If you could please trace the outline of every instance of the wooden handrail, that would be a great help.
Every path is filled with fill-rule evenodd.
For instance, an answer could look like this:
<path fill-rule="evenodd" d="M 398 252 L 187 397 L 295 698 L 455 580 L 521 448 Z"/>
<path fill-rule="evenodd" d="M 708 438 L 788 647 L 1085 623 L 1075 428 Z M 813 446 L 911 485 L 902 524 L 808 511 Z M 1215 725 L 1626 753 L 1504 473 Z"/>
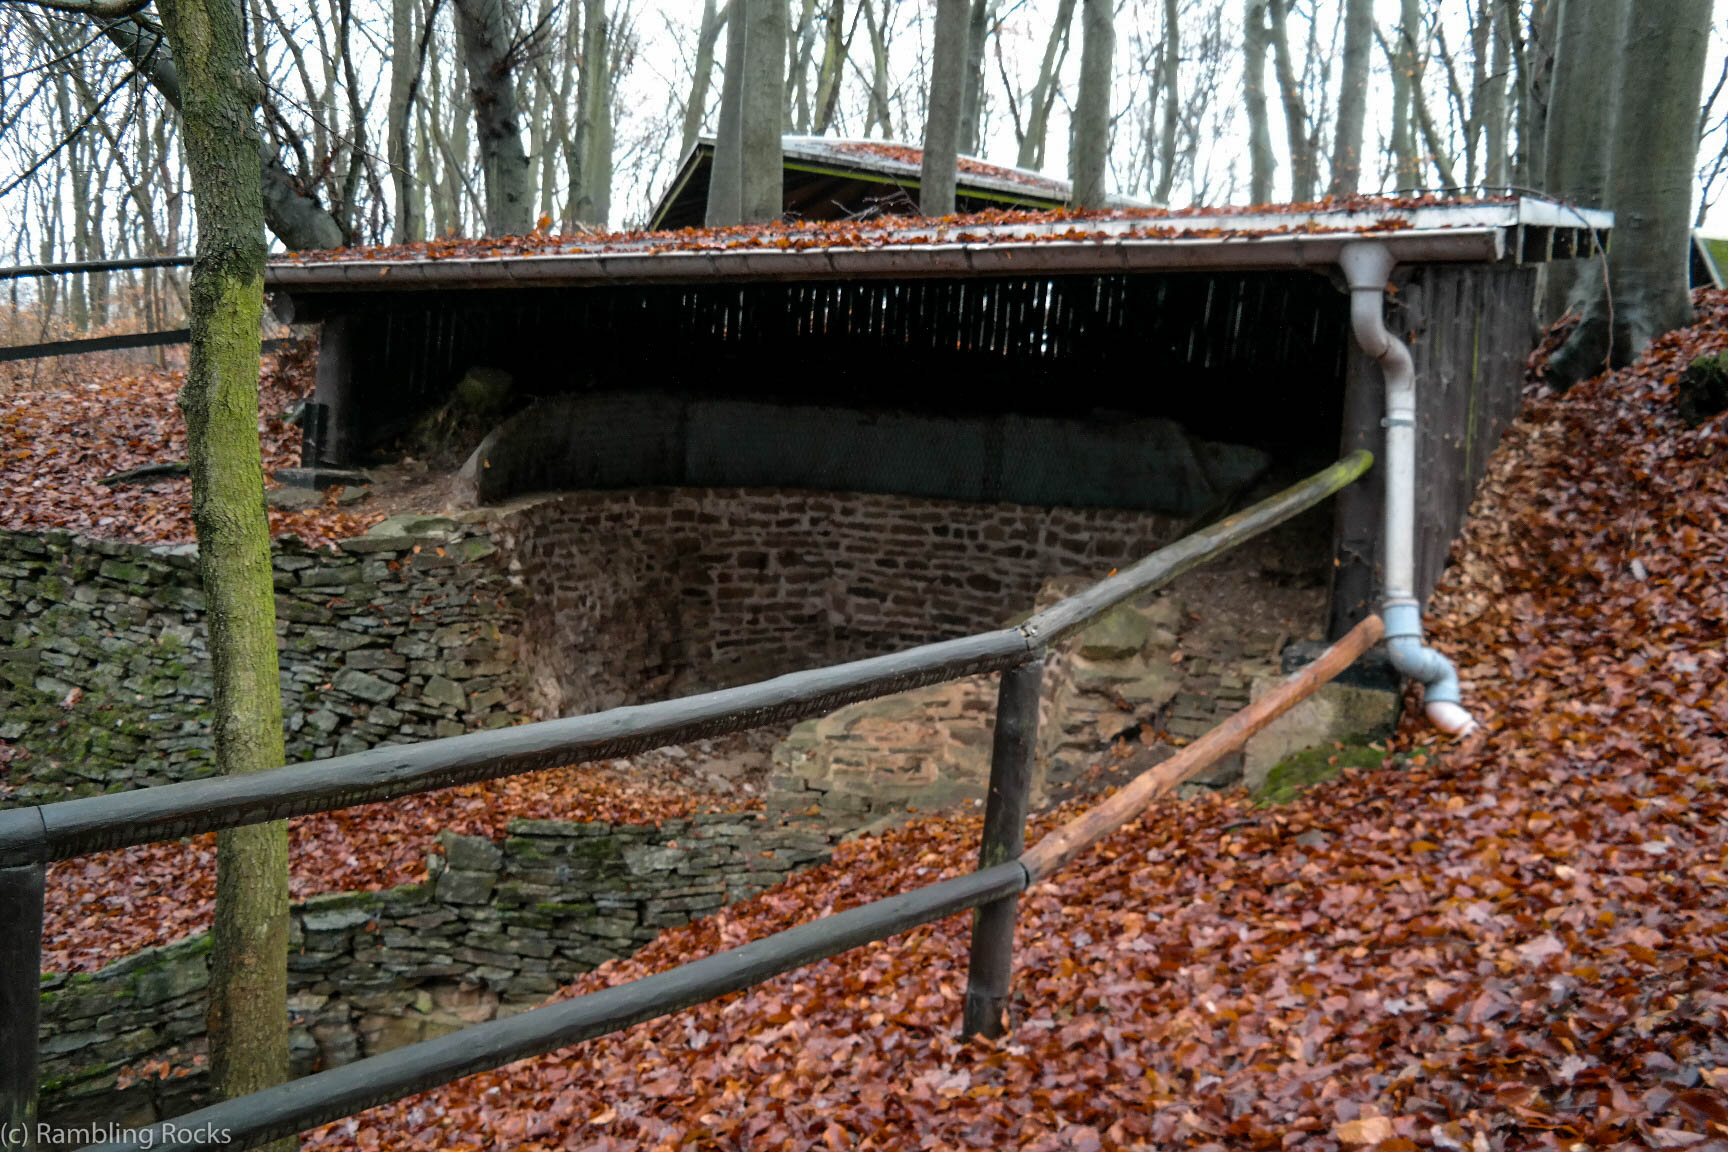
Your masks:
<path fill-rule="evenodd" d="M 1157 552 L 1122 572 L 1034 616 L 1026 625 L 693 697 L 369 752 L 249 775 L 195 781 L 0 813 L 0 941 L 15 941 L 0 980 L 0 1118 L 26 1122 L 0 1128 L 0 1148 L 33 1147 L 38 990 L 38 965 L 46 862 L 110 848 L 339 808 L 564 764 L 611 757 L 691 738 L 827 711 L 847 702 L 1002 668 L 987 826 L 981 870 L 818 920 L 633 983 L 461 1031 L 215 1105 L 153 1128 L 140 1129 L 106 1149 L 243 1148 L 538 1053 L 548 1052 L 741 989 L 777 974 L 970 908 L 982 909 L 968 996 L 967 1030 L 987 1031 L 1008 996 L 1015 896 L 1144 810 L 1152 801 L 1236 746 L 1335 675 L 1380 637 L 1382 622 L 1371 616 L 1308 668 L 1091 811 L 1018 856 L 1038 720 L 1038 672 L 1049 645 L 1114 607 L 1320 502 L 1367 471 L 1373 456 L 1360 451 L 1249 509 Z"/>
<path fill-rule="evenodd" d="M 1152 802 L 1232 750 L 1336 676 L 1381 637 L 1383 623 L 1375 616 L 1367 618 L 1316 660 L 1162 764 L 1147 770 L 1122 790 L 1048 836 L 1018 858 L 837 913 L 638 980 L 426 1041 L 207 1107 L 86 1152 L 126 1152 L 154 1148 L 216 1150 L 246 1148 L 471 1074 L 606 1034 L 752 986 L 781 973 L 970 909 L 985 909 L 1012 899 L 1145 811 Z M 1003 696 L 1021 695 L 1036 711 L 1036 675 L 1023 663 Z M 1009 734 L 1003 760 L 1019 768 L 1029 733 L 1019 727 Z M 995 989 L 996 1000 L 980 999 L 973 1011 L 973 1031 L 1006 993 Z M 993 957 L 1005 979 L 1008 957 Z"/>
<path fill-rule="evenodd" d="M 1293 674 L 1266 695 L 1231 716 L 1162 763 L 1147 770 L 1108 799 L 1050 833 L 1019 857 L 1033 883 L 1050 875 L 1145 811 L 1153 802 L 1244 745 L 1246 741 L 1340 673 L 1382 638 L 1383 624 L 1379 616 L 1371 614 L 1314 661 Z"/>
<path fill-rule="evenodd" d="M 1013 666 L 1135 595 L 1143 594 L 1322 501 L 1367 471 L 1373 455 L 1361 450 L 1253 507 L 1158 550 L 1137 564 L 1033 616 L 1026 624 L 714 692 L 407 745 L 387 745 L 353 754 L 250 774 L 214 777 L 0 812 L 0 867 L 50 860 L 348 807 L 549 768 L 632 755 L 652 748 L 827 713 L 849 703 Z"/>

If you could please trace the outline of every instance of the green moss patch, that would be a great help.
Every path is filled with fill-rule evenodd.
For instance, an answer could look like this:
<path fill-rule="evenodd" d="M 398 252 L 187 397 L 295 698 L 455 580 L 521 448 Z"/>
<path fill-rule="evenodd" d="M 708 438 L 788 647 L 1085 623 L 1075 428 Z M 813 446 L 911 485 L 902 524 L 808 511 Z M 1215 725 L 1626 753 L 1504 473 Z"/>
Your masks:
<path fill-rule="evenodd" d="M 1280 804 L 1292 802 L 1311 787 L 1338 777 L 1346 769 L 1376 770 L 1384 765 L 1390 755 L 1382 745 L 1335 744 L 1330 747 L 1310 748 L 1287 757 L 1271 769 L 1263 786 L 1253 797 L 1262 804 Z"/>

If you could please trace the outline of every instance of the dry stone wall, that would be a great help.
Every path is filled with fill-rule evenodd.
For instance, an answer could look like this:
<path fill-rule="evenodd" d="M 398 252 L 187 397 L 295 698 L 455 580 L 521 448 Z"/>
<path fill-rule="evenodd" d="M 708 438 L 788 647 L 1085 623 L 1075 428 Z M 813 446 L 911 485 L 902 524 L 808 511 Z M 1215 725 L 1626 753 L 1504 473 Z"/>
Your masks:
<path fill-rule="evenodd" d="M 194 546 L 155 547 L 51 532 L 0 532 L 0 738 L 29 753 L 10 764 L 11 803 L 49 801 L 69 794 L 143 786 L 206 775 L 213 770 L 209 715 L 212 688 L 203 632 L 204 601 Z M 498 549 L 483 530 L 435 517 L 401 518 L 331 550 L 309 550 L 290 537 L 277 543 L 273 560 L 288 757 L 309 759 L 512 723 L 524 694 L 516 665 L 523 609 Z"/>
<path fill-rule="evenodd" d="M 503 841 L 444 833 L 437 839 L 444 852 L 431 856 L 428 881 L 387 890 L 318 896 L 293 908 L 289 966 L 293 1053 L 297 1075 L 337 1065 L 533 1006 L 580 973 L 639 949 L 661 932 L 761 891 L 792 872 L 826 860 L 834 837 L 814 827 L 772 823 L 760 813 L 718 813 L 646 826 L 516 820 Z M 208 980 L 209 937 L 201 935 L 130 956 L 96 973 L 44 976 L 41 1027 L 41 1116 L 60 1125 L 99 1121 L 130 1125 L 179 1115 L 202 1102 L 209 1089 L 202 1063 Z"/>

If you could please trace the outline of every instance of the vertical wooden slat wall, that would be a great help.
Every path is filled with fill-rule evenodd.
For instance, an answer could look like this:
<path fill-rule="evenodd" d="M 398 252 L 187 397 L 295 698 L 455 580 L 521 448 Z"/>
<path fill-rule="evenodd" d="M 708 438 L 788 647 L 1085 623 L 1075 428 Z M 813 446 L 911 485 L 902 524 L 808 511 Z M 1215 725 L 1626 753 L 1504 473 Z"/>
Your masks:
<path fill-rule="evenodd" d="M 1500 437 L 1519 411 L 1523 389 L 1524 361 L 1535 340 L 1532 317 L 1535 269 L 1468 266 L 1431 266 L 1413 270 L 1388 309 L 1388 326 L 1411 346 L 1418 385 L 1418 521 L 1416 588 L 1425 602 L 1443 574 L 1449 552 Z M 1339 637 L 1372 609 L 1379 595 L 1378 523 L 1382 507 L 1378 470 L 1339 497 L 1330 635 Z M 1347 371 L 1342 443 L 1346 450 L 1363 446 L 1380 453 L 1382 443 L 1383 385 L 1379 366 L 1354 351 Z"/>

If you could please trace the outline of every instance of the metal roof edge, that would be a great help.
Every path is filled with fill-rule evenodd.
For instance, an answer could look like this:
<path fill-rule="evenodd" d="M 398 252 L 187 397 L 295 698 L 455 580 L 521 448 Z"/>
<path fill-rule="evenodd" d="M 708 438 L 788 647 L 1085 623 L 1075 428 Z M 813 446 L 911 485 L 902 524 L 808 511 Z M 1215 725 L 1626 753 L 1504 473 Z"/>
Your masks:
<path fill-rule="evenodd" d="M 1367 240 L 1385 244 L 1399 263 L 1498 262 L 1508 254 L 1506 230 L 1496 227 L 1374 232 L 1290 232 L 1257 236 L 1067 239 L 1008 244 L 952 238 L 944 242 L 872 246 L 793 249 L 751 248 L 661 252 L 635 251 L 435 260 L 272 264 L 265 278 L 271 290 L 310 293 L 536 285 L 573 286 L 613 283 L 681 283 L 712 279 L 773 280 L 1026 273 L 1077 274 L 1212 268 L 1254 270 L 1326 266 L 1335 263 L 1344 244 Z"/>

